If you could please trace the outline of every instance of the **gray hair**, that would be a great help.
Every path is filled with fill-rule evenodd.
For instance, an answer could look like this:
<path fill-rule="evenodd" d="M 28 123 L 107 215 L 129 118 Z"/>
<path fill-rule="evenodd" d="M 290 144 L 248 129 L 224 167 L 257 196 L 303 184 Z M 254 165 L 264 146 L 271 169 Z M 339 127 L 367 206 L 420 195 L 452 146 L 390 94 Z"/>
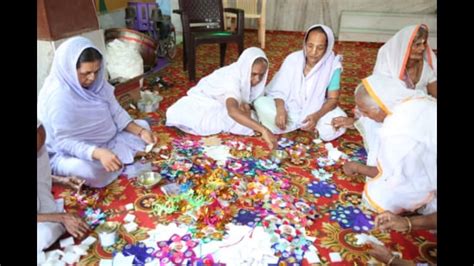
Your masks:
<path fill-rule="evenodd" d="M 416 34 L 413 42 L 415 42 L 421 39 L 427 39 L 428 37 L 428 29 L 423 25 L 421 25 L 418 30 Z"/>
<path fill-rule="evenodd" d="M 255 59 L 252 65 L 252 66 L 258 64 L 258 63 L 262 64 L 266 64 L 264 65 L 268 66 L 268 62 L 266 58 L 263 57 L 259 57 Z"/>
<path fill-rule="evenodd" d="M 367 108 L 371 109 L 375 108 L 376 109 L 380 109 L 380 108 L 376 102 L 374 100 L 369 94 L 366 89 L 363 83 L 359 83 L 355 90 L 354 94 L 354 98 L 357 99 L 364 104 Z"/>

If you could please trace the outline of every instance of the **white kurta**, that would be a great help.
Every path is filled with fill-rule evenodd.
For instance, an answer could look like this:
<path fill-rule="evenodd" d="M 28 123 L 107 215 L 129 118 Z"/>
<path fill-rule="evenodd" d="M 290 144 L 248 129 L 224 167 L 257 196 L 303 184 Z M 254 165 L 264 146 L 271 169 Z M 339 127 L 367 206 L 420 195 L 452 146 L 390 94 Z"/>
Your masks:
<path fill-rule="evenodd" d="M 285 102 L 285 106 L 289 119 L 286 129 L 282 130 L 275 126 L 276 107 L 271 107 L 271 101 L 265 99 L 256 101 L 255 106 L 258 115 L 261 122 L 275 133 L 279 134 L 289 132 L 300 128 L 304 126 L 303 122 L 307 116 L 320 110 L 325 101 L 328 86 L 335 71 L 342 68 L 341 62 L 342 58 L 333 52 L 334 42 L 334 37 L 331 29 L 323 25 L 318 24 L 312 26 L 306 31 L 305 40 L 307 35 L 310 30 L 316 27 L 322 27 L 326 34 L 328 42 L 326 52 L 321 59 L 305 77 L 304 70 L 306 59 L 304 49 L 290 54 L 285 59 L 281 67 L 265 90 L 267 96 L 272 99 L 281 99 Z M 330 125 L 332 118 L 339 116 L 348 116 L 339 107 L 325 114 L 318 122 L 316 128 L 323 140 L 331 140 L 337 138 L 345 132 L 345 128 L 341 128 L 337 131 Z"/>
<path fill-rule="evenodd" d="M 369 85 L 369 94 L 386 109 L 388 114 L 379 130 L 379 147 L 375 152 L 379 174 L 367 182 L 363 194 L 364 201 L 368 203 L 371 208 L 379 212 L 387 210 L 397 213 L 408 211 L 414 211 L 424 206 L 424 215 L 436 211 L 437 171 L 437 103 L 433 98 L 411 90 L 390 86 L 391 82 L 384 82 L 383 78 L 371 76 L 363 81 L 366 89 Z M 392 97 L 387 98 L 388 94 Z"/>
<path fill-rule="evenodd" d="M 268 61 L 264 53 L 260 48 L 252 47 L 245 50 L 236 62 L 230 65 L 216 70 L 209 75 L 201 79 L 195 87 L 191 88 L 186 95 L 169 107 L 166 113 L 166 125 L 176 127 L 190 134 L 205 136 L 225 132 L 241 135 L 253 135 L 253 130 L 238 123 L 229 116 L 226 106 L 226 100 L 231 97 L 241 103 L 246 103 L 250 104 L 255 99 L 262 94 L 268 73 L 268 68 L 261 82 L 252 88 L 250 82 L 252 65 L 257 58 L 264 58 Z"/>

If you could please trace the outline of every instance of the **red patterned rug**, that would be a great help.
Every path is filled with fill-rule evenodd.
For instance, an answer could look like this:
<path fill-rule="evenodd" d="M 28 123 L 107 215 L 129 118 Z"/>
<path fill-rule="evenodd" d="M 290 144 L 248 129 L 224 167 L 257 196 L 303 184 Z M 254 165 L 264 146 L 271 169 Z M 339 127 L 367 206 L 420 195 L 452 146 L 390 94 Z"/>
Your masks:
<path fill-rule="evenodd" d="M 214 162 L 202 158 L 198 142 L 204 138 L 188 135 L 178 130 L 164 126 L 165 110 L 196 83 L 189 82 L 182 66 L 182 46 L 179 46 L 177 55 L 173 62 L 157 75 L 173 86 L 168 89 L 158 88 L 164 98 L 157 113 L 131 115 L 148 120 L 159 138 L 158 147 L 168 147 L 145 159 L 154 164 L 156 171 L 175 177 L 181 182 L 185 179 L 193 181 L 194 189 L 202 195 L 226 200 L 233 203 L 227 208 L 215 203 L 200 208 L 196 222 L 184 214 L 190 207 L 181 201 L 176 211 L 168 215 L 154 215 L 151 207 L 166 200 L 159 187 L 148 190 L 140 187 L 135 178 L 121 177 L 104 189 L 85 189 L 86 201 L 79 201 L 71 191 L 58 186 L 53 187 L 55 198 L 65 198 L 66 209 L 71 212 L 81 212 L 87 207 L 99 208 L 106 213 L 108 221 L 121 221 L 128 212 L 124 206 L 132 202 L 134 206 L 135 222 L 139 225 L 139 229 L 129 234 L 120 226 L 118 243 L 104 250 L 97 241 L 81 259 L 78 265 L 98 265 L 100 259 L 110 259 L 114 252 L 120 251 L 127 243 L 134 244 L 149 237 L 146 232 L 159 224 L 166 224 L 172 221 L 194 225 L 193 237 L 197 239 L 220 239 L 224 233 L 223 226 L 229 222 L 242 220 L 242 210 L 256 216 L 258 222 L 265 226 L 265 215 L 273 214 L 290 220 L 289 224 L 298 226 L 305 225 L 306 235 L 315 237 L 314 245 L 317 249 L 322 265 L 366 265 L 370 258 L 367 254 L 364 246 L 357 245 L 355 235 L 368 229 L 368 221 L 373 220 L 374 214 L 359 206 L 364 183 L 364 177 L 349 178 L 343 174 L 341 163 L 328 166 L 319 165 L 318 158 L 328 156 L 323 144 L 315 145 L 312 136 L 306 132 L 298 131 L 279 136 L 288 140 L 281 145 L 288 145 L 290 149 L 298 144 L 307 145 L 299 161 L 284 160 L 278 169 L 271 168 L 264 159 L 270 158 L 263 140 L 257 137 L 242 137 L 225 134 L 216 135 L 223 143 L 227 143 L 237 160 L 216 172 L 215 167 L 204 167 Z M 336 42 L 335 51 L 343 56 L 343 68 L 341 84 L 341 107 L 351 115 L 354 107 L 353 91 L 360 80 L 372 72 L 379 44 L 352 42 Z M 435 235 L 427 231 L 417 231 L 410 234 L 373 232 L 373 234 L 394 251 L 402 253 L 404 258 L 417 262 L 436 263 L 437 240 Z M 301 49 L 303 33 L 274 32 L 268 31 L 265 51 L 270 62 L 269 82 L 280 66 L 284 58 L 291 52 Z M 204 45 L 197 48 L 197 80 L 210 73 L 219 66 L 218 45 Z M 364 161 L 365 157 L 360 135 L 354 130 L 349 130 L 340 138 L 332 142 L 333 146 L 344 152 L 352 159 Z M 186 168 L 179 173 L 170 171 L 170 155 L 172 151 L 187 155 L 187 163 L 192 163 L 194 168 L 187 168 L 183 161 L 173 162 Z M 245 47 L 258 46 L 256 31 L 245 31 Z M 237 46 L 231 45 L 227 48 L 226 65 L 237 60 Z M 278 250 L 277 255 L 281 257 L 281 265 L 299 262 L 293 254 L 284 254 Z M 324 169 L 333 176 L 326 181 L 320 180 L 313 175 L 313 169 Z M 289 219 L 290 212 L 295 202 L 302 202 L 312 210 L 296 210 Z M 329 256 L 331 252 L 339 252 L 343 262 L 332 263 Z M 273 202 L 282 199 L 292 201 L 284 207 Z M 242 183 L 246 185 L 247 191 L 232 191 Z M 248 170 L 239 171 L 239 166 L 249 162 Z M 211 235 L 205 231 L 210 224 L 215 227 Z M 263 184 L 267 190 L 256 189 Z M 353 218 L 343 219 L 344 213 Z M 294 221 L 299 217 L 300 224 Z"/>

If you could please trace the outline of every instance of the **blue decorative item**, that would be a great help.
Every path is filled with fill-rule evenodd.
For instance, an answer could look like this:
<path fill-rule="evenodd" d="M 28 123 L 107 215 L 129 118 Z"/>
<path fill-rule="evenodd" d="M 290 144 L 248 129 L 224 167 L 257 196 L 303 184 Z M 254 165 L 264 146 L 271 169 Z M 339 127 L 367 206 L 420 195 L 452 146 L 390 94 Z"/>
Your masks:
<path fill-rule="evenodd" d="M 344 206 L 338 206 L 335 210 L 331 210 L 330 215 L 330 219 L 333 221 L 337 221 L 341 227 L 345 229 L 350 228 L 357 232 L 363 232 L 361 231 L 367 232 L 374 227 L 374 223 L 372 218 L 370 215 L 363 213 L 363 211 L 356 207 L 352 206 L 342 207 Z"/>
<path fill-rule="evenodd" d="M 329 198 L 333 196 L 334 195 L 338 194 L 336 187 L 336 185 L 329 183 L 325 181 L 313 181 L 307 185 L 307 188 L 308 192 L 319 198 L 320 197 L 325 196 L 323 197 Z"/>

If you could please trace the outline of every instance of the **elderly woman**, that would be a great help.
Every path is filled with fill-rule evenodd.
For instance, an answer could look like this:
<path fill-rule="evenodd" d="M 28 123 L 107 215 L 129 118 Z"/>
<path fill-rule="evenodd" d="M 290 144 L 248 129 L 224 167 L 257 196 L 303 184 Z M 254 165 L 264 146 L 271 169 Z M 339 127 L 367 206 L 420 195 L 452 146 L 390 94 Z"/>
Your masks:
<path fill-rule="evenodd" d="M 405 88 L 415 89 L 437 98 L 437 65 L 436 56 L 430 48 L 428 44 L 428 30 L 427 25 L 414 25 L 405 27 L 398 32 L 380 48 L 378 54 L 373 74 L 383 75 L 397 79 L 402 80 Z M 331 122 L 335 128 L 356 128 L 363 137 L 365 147 L 368 153 L 367 165 L 375 166 L 373 147 L 378 146 L 377 132 L 380 128 L 381 124 L 366 117 L 355 118 L 342 116 L 334 118 Z"/>
<path fill-rule="evenodd" d="M 436 56 L 428 44 L 428 28 L 425 24 L 408 26 L 402 29 L 398 32 L 379 49 L 374 69 L 372 74 L 379 74 L 389 76 L 393 78 L 402 80 L 407 88 L 420 90 L 437 98 L 437 60 Z"/>
<path fill-rule="evenodd" d="M 133 163 L 135 154 L 139 151 L 143 151 L 146 143 L 150 144 L 156 142 L 156 138 L 152 133 L 146 121 L 133 120 L 129 115 L 119 104 L 114 95 L 113 88 L 105 79 L 105 66 L 102 54 L 88 39 L 81 37 L 73 37 L 62 44 L 56 52 L 51 71 L 44 84 L 39 94 L 38 105 L 38 115 L 45 127 L 47 134 L 46 142 L 51 161 L 51 167 L 54 174 L 65 176 L 76 176 L 86 180 L 86 184 L 92 187 L 104 187 L 116 179 L 121 173 L 124 165 Z"/>
<path fill-rule="evenodd" d="M 262 124 L 271 129 L 273 133 L 285 133 L 299 129 L 318 133 L 323 140 L 330 141 L 345 133 L 345 128 L 335 130 L 330 123 L 333 117 L 347 115 L 337 106 L 339 97 L 340 77 L 342 69 L 340 56 L 336 56 L 333 51 L 334 43 L 334 36 L 332 31 L 329 27 L 317 24 L 310 27 L 306 32 L 303 44 L 303 50 L 294 52 L 287 56 L 278 72 L 266 88 L 266 96 L 255 100 L 255 107 L 259 118 Z"/>
<path fill-rule="evenodd" d="M 356 105 L 362 115 L 382 124 L 378 133 L 379 147 L 375 148 L 377 167 L 368 166 L 354 162 L 346 162 L 343 167 L 344 173 L 350 176 L 362 174 L 373 178 L 366 183 L 363 195 L 363 201 L 370 208 L 378 212 L 387 210 L 396 213 L 419 211 L 422 215 L 436 212 L 437 185 L 437 103 L 433 98 L 417 91 L 404 88 L 401 81 L 378 75 L 373 75 L 363 80 L 363 86 L 359 86 L 355 93 Z"/>
<path fill-rule="evenodd" d="M 225 132 L 240 135 L 254 135 L 254 130 L 259 132 L 272 150 L 276 146 L 276 140 L 272 133 L 253 118 L 250 105 L 252 101 L 262 94 L 268 74 L 268 60 L 264 52 L 260 48 L 252 47 L 243 51 L 237 62 L 219 69 L 201 79 L 195 87 L 191 88 L 186 95 L 169 107 L 166 113 L 166 125 L 176 127 L 190 134 L 205 136 Z"/>
<path fill-rule="evenodd" d="M 57 206 L 54 200 L 51 190 L 53 181 L 70 186 L 78 190 L 83 182 L 75 177 L 52 177 L 48 155 L 44 145 L 45 139 L 45 130 L 38 120 L 37 129 L 37 251 L 40 252 L 53 244 L 66 230 L 74 237 L 82 238 L 88 232 L 89 228 L 85 221 L 75 214 L 62 212 Z"/>

